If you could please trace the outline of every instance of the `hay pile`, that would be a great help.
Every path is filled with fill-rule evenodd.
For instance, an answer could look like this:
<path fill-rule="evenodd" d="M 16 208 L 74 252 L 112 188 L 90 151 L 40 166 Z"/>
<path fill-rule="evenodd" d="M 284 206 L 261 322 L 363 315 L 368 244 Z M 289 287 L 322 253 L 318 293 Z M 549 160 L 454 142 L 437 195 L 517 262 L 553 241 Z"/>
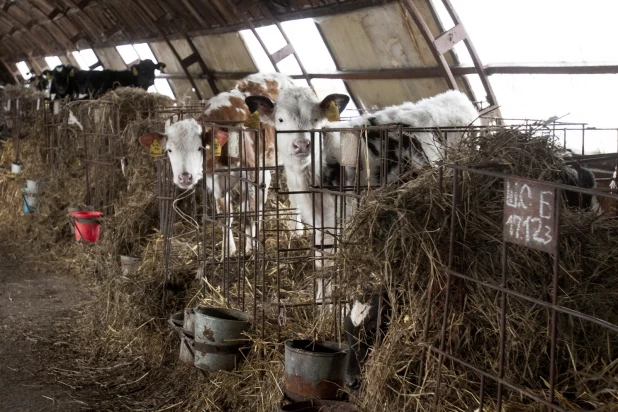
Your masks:
<path fill-rule="evenodd" d="M 451 185 L 452 169 L 445 168 L 443 188 L 439 188 L 439 170 L 426 170 L 416 178 L 398 187 L 389 187 L 375 191 L 368 197 L 348 228 L 346 242 L 338 265 L 343 268 L 344 286 L 357 291 L 386 291 L 394 305 L 389 329 L 380 345 L 376 347 L 366 367 L 359 402 L 369 411 L 432 410 L 436 385 L 437 356 L 426 356 L 422 343 L 438 346 L 444 313 L 445 291 L 450 288 L 450 302 L 444 350 L 490 373 L 498 374 L 500 294 L 470 282 L 457 281 L 446 286 L 446 275 L 441 270 L 448 262 L 452 190 Z M 591 212 L 563 209 L 562 224 L 559 304 L 618 325 L 618 222 Z M 618 335 L 567 315 L 559 315 L 557 359 L 556 401 L 566 409 L 608 410 L 618 402 Z M 457 211 L 455 264 L 465 275 L 494 284 L 500 284 L 503 195 L 502 180 L 464 172 L 462 207 Z M 449 155 L 452 162 L 471 165 L 498 164 L 496 169 L 518 176 L 550 180 L 563 164 L 551 137 L 517 128 L 503 129 L 468 137 L 460 148 Z M 549 311 L 516 298 L 508 298 L 506 322 L 506 344 L 505 379 L 547 399 L 549 374 Z M 552 259 L 546 254 L 514 245 L 509 248 L 507 287 L 534 298 L 551 301 Z M 441 372 L 440 403 L 445 410 L 474 410 L 479 406 L 480 375 L 446 359 Z M 506 410 L 540 410 L 544 408 L 505 388 L 504 398 Z M 485 407 L 494 410 L 497 385 L 486 378 Z M 423 376 L 418 376 L 422 359 L 427 361 Z M 428 314 L 430 320 L 426 332 L 423 325 Z"/>

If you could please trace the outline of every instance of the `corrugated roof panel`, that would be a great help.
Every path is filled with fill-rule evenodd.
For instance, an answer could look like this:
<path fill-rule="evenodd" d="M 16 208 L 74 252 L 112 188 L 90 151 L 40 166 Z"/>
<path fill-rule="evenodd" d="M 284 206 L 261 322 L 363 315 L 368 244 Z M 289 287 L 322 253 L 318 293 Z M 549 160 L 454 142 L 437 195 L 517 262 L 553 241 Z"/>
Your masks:
<path fill-rule="evenodd" d="M 230 33 L 221 35 L 199 36 L 192 39 L 202 58 L 210 70 L 223 71 L 255 72 L 257 69 L 239 34 L 237 33 Z"/>
<path fill-rule="evenodd" d="M 397 2 L 385 6 L 359 10 L 354 12 L 316 19 L 337 66 L 342 70 L 365 70 L 428 67 L 435 67 L 437 64 L 426 42 L 405 10 Z M 380 80 L 356 80 L 347 82 L 352 93 L 367 107 L 400 104 L 405 101 L 416 101 L 448 90 L 446 82 L 440 79 Z M 416 4 L 434 36 L 440 34 L 440 26 L 428 2 L 421 1 Z M 458 78 L 458 82 L 463 90 L 467 90 L 463 80 Z M 452 62 L 451 56 L 446 56 L 447 61 Z"/>
<path fill-rule="evenodd" d="M 166 64 L 165 72 L 175 73 L 179 73 L 183 72 L 181 65 L 175 57 L 168 45 L 164 42 L 153 42 L 148 44 L 149 45 L 153 53 L 158 61 Z"/>
<path fill-rule="evenodd" d="M 223 79 L 219 79 L 215 81 L 215 82 L 220 91 L 228 91 L 232 89 L 236 86 L 237 81 L 235 80 Z"/>
<path fill-rule="evenodd" d="M 191 100 L 197 100 L 196 94 L 192 91 L 192 87 L 191 83 L 187 80 L 177 79 L 170 79 L 169 82 L 175 95 L 177 100 L 181 101 L 186 99 Z"/>
<path fill-rule="evenodd" d="M 117 50 L 113 47 L 104 47 L 95 49 L 95 52 L 102 63 L 105 69 L 120 70 L 126 70 L 127 67 Z"/>
<path fill-rule="evenodd" d="M 436 66 L 435 60 L 422 36 L 413 23 L 407 26 L 399 4 L 394 3 L 381 7 L 376 7 L 345 14 L 320 18 L 317 21 L 334 58 L 340 69 L 375 69 Z M 424 2 L 419 2 L 418 7 L 425 10 L 424 15 L 426 19 L 431 16 Z M 436 21 L 427 23 L 437 31 Z"/>
<path fill-rule="evenodd" d="M 201 94 L 203 99 L 207 99 L 213 96 L 214 94 L 208 82 L 208 80 L 202 79 L 196 79 L 194 80 Z"/>

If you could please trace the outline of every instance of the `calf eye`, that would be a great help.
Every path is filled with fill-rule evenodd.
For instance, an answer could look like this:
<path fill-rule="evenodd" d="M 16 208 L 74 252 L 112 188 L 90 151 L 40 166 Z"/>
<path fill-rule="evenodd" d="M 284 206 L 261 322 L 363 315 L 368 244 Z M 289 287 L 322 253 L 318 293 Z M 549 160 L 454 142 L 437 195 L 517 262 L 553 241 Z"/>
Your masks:
<path fill-rule="evenodd" d="M 317 117 L 316 119 L 312 120 L 317 123 L 318 121 Z"/>
<path fill-rule="evenodd" d="M 283 122 L 283 119 L 279 118 L 279 120 L 278 118 L 279 122 Z"/>
<path fill-rule="evenodd" d="M 173 151 L 170 149 L 165 150 L 169 153 L 170 153 Z"/>

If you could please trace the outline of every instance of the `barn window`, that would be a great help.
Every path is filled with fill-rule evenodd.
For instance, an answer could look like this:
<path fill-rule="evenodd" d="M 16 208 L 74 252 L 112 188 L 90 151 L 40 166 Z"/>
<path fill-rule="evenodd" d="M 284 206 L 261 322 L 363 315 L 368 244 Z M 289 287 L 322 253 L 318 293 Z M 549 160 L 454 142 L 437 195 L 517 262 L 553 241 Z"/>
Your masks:
<path fill-rule="evenodd" d="M 307 73 L 314 73 L 333 72 L 338 69 L 322 37 L 319 32 L 313 19 L 302 19 L 280 23 L 282 28 L 295 49 L 296 53 Z M 251 30 L 241 30 L 240 34 L 248 49 L 257 67 L 260 72 L 273 72 L 275 69 L 266 52 L 255 35 Z M 283 35 L 277 26 L 271 25 L 262 27 L 256 29 L 269 54 L 273 54 L 287 44 Z M 312 79 L 312 85 L 319 98 L 323 98 L 329 94 L 334 93 L 349 94 L 343 81 L 338 79 Z M 277 63 L 277 67 L 281 73 L 293 76 L 302 75 L 302 70 L 294 55 L 290 55 Z M 344 116 L 358 115 L 358 111 L 355 103 L 351 100 L 345 110 Z M 294 81 L 299 86 L 309 86 L 305 79 L 301 78 Z"/>
<path fill-rule="evenodd" d="M 97 70 L 103 70 L 97 68 L 102 66 L 98 58 L 92 49 L 85 49 L 78 51 L 73 51 L 72 54 L 75 59 L 82 70 L 91 70 L 91 68 Z"/>
<path fill-rule="evenodd" d="M 125 63 L 125 64 L 129 65 L 135 62 L 139 59 L 139 55 L 138 54 L 132 45 L 123 45 L 115 47 L 117 50 Z"/>
<path fill-rule="evenodd" d="M 48 56 L 44 58 L 50 70 L 60 65 L 62 65 L 62 63 L 59 57 L 57 56 Z"/>
<path fill-rule="evenodd" d="M 25 61 L 21 61 L 15 64 L 20 73 L 23 78 L 27 80 L 28 79 L 32 76 L 30 69 Z"/>
<path fill-rule="evenodd" d="M 601 40 L 614 38 L 616 9 L 615 1 L 595 2 L 595 7 L 582 7 L 580 2 L 522 0 L 515 2 L 497 2 L 493 0 L 479 0 L 475 1 L 451 0 L 466 28 L 483 63 L 488 66 L 584 65 L 596 63 L 613 64 L 618 61 L 618 47 L 608 47 L 608 43 Z M 576 75 L 536 74 L 494 74 L 489 78 L 501 108 L 503 117 L 546 119 L 552 116 L 564 117 L 560 121 L 573 122 L 586 122 L 591 125 L 606 126 L 614 122 L 614 92 L 618 86 L 618 80 L 616 74 L 580 74 Z M 616 131 L 598 131 L 586 135 L 586 150 L 593 152 L 616 152 Z M 440 0 L 432 0 L 446 31 L 453 26 L 453 22 Z M 454 47 L 462 66 L 472 66 L 472 61 L 462 41 Z M 468 79 L 478 99 L 486 95 L 478 75 L 468 75 Z M 579 153 L 581 149 L 581 139 L 567 140 L 567 146 Z M 584 22 L 594 22 L 594 29 L 585 29 Z M 510 18 L 490 19 L 486 16 L 499 15 Z M 525 22 L 525 30 L 521 29 L 521 23 Z"/>

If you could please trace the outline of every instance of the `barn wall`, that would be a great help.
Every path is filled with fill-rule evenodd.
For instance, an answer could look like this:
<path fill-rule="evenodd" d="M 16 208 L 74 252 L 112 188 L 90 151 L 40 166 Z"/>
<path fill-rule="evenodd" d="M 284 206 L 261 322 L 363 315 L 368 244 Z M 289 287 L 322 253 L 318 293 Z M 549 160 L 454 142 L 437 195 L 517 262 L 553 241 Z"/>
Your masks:
<path fill-rule="evenodd" d="M 339 15 L 318 18 L 316 20 L 338 68 L 342 70 L 371 70 L 405 68 L 436 67 L 436 62 L 427 44 L 414 23 L 397 2 L 385 6 L 366 9 Z M 405 101 L 415 101 L 449 90 L 444 79 L 394 79 L 392 80 L 356 80 L 347 82 L 352 93 L 367 107 L 377 106 L 381 107 L 401 103 Z M 423 15 L 434 37 L 441 33 L 438 20 L 428 17 L 433 15 L 430 5 L 424 1 L 415 3 Z M 462 78 L 457 78 L 461 90 L 468 90 Z M 446 58 L 449 64 L 453 64 L 453 57 L 447 54 Z"/>
<path fill-rule="evenodd" d="M 105 69 L 120 70 L 126 70 L 127 66 L 124 62 L 122 58 L 115 47 L 104 47 L 95 49 L 95 52 L 99 59 L 102 63 Z"/>
<path fill-rule="evenodd" d="M 227 33 L 229 34 L 206 36 L 199 36 L 192 39 L 200 55 L 209 69 L 216 71 L 247 72 L 256 72 L 257 69 L 239 33 Z"/>

